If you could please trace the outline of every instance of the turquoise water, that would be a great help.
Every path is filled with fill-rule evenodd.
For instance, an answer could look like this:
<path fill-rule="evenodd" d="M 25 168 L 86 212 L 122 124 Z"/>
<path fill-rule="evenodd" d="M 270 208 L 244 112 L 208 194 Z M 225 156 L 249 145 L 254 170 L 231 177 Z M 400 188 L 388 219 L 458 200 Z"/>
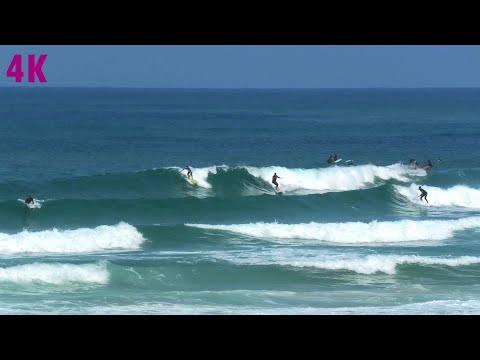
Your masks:
<path fill-rule="evenodd" d="M 13 88 L 0 90 L 0 305 L 1 314 L 476 314 L 480 313 L 478 274 L 480 270 L 480 162 L 478 144 L 480 132 L 480 89 L 266 90 L 49 89 Z M 180 170 L 190 164 L 199 186 L 190 185 Z M 434 166 L 429 171 L 410 169 L 407 164 L 414 157 L 422 167 L 430 159 Z M 328 156 L 336 153 L 344 160 L 336 166 L 327 165 Z M 276 171 L 282 195 L 276 195 L 270 180 Z M 28 208 L 22 201 L 30 193 L 36 200 L 36 208 Z M 429 203 L 419 202 L 419 185 L 427 191 Z M 350 158 L 355 165 L 345 165 Z"/>

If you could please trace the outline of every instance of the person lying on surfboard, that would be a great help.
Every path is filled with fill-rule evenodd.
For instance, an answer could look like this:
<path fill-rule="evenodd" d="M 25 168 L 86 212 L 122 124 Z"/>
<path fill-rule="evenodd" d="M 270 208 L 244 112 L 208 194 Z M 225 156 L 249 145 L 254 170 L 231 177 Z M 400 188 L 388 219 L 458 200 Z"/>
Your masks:
<path fill-rule="evenodd" d="M 192 171 L 189 166 L 186 166 L 186 167 L 181 170 L 181 171 L 186 170 L 187 170 L 187 177 L 193 179 L 193 176 Z"/>
<path fill-rule="evenodd" d="M 272 182 L 275 186 L 276 184 L 276 190 L 278 190 L 278 186 L 279 186 L 276 180 L 278 178 L 280 178 L 275 172 L 272 178 Z"/>
<path fill-rule="evenodd" d="M 32 195 L 28 195 L 26 199 L 25 198 L 25 202 L 26 204 L 30 204 L 30 203 L 34 204 L 34 199 L 30 196 Z"/>

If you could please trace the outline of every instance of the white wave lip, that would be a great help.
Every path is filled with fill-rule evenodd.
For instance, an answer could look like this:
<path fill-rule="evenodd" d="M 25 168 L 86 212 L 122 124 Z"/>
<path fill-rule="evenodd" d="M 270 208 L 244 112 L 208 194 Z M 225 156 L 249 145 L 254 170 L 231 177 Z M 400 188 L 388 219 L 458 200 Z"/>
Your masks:
<path fill-rule="evenodd" d="M 191 171 L 192 169 L 192 173 L 193 179 L 197 180 L 197 185 L 204 188 L 212 188 L 211 184 L 207 182 L 207 179 L 210 173 L 212 174 L 216 174 L 217 172 L 217 168 L 229 168 L 225 165 L 221 165 L 223 166 L 212 166 L 204 168 L 194 168 L 190 166 Z M 187 180 L 186 175 L 186 170 L 181 171 L 182 169 L 178 167 L 174 167 L 183 173 L 182 174 L 185 176 L 185 180 Z"/>
<path fill-rule="evenodd" d="M 338 243 L 378 243 L 405 242 L 427 240 L 444 240 L 452 237 L 455 231 L 470 229 L 480 227 L 480 217 L 469 217 L 464 219 L 454 220 L 429 220 L 423 221 L 403 220 L 391 222 L 381 222 L 373 221 L 369 223 L 356 222 L 340 223 L 312 223 L 295 224 L 259 223 L 224 225 L 194 224 L 184 224 L 188 226 L 206 229 L 222 230 L 260 238 L 317 240 Z"/>
<path fill-rule="evenodd" d="M 454 206 L 467 208 L 480 209 L 480 189 L 476 189 L 461 185 L 454 186 L 446 189 L 430 186 L 412 184 L 408 187 L 395 185 L 395 190 L 411 202 L 430 206 Z M 428 205 L 424 200 L 420 201 L 419 197 L 420 193 L 418 189 L 419 185 L 429 194 L 427 195 Z"/>
<path fill-rule="evenodd" d="M 126 222 L 121 222 L 116 225 L 102 225 L 92 229 L 88 228 L 82 228 L 74 230 L 61 230 L 55 229 L 36 232 L 30 232 L 26 230 L 16 234 L 10 234 L 0 233 L 0 254 L 37 253 L 83 253 L 110 250 L 138 249 L 144 240 L 143 236 L 136 228 Z"/>
<path fill-rule="evenodd" d="M 279 262 L 280 265 L 288 265 L 298 267 L 312 267 L 333 270 L 349 270 L 361 274 L 373 274 L 378 272 L 382 272 L 388 274 L 395 274 L 397 265 L 408 264 L 433 265 L 444 265 L 453 267 L 458 266 L 462 266 L 476 264 L 480 263 L 480 257 L 463 256 L 456 258 L 438 258 L 410 255 L 398 256 L 400 255 L 371 255 L 364 258 L 350 259 L 314 260 L 284 261 Z"/>
<path fill-rule="evenodd" d="M 452 267 L 476 264 L 480 263 L 480 257 L 467 256 L 455 257 L 434 257 L 414 255 L 399 255 L 395 254 L 385 255 L 365 255 L 367 256 L 344 254 L 336 254 L 320 249 L 310 250 L 290 248 L 287 249 L 281 248 L 279 249 L 272 249 L 260 252 L 244 253 L 219 252 L 212 254 L 215 258 L 241 265 L 275 265 L 299 267 L 308 267 L 331 270 L 347 270 L 362 274 L 373 274 L 379 272 L 390 274 L 395 274 L 397 265 L 407 264 L 430 265 L 443 265 Z"/>
<path fill-rule="evenodd" d="M 109 281 L 110 276 L 105 263 L 95 264 L 76 265 L 70 264 L 49 264 L 35 263 L 33 264 L 22 265 L 4 268 L 0 268 L 0 282 L 29 283 L 40 283 L 56 285 L 66 285 L 74 283 L 82 283 L 106 285 Z"/>
<path fill-rule="evenodd" d="M 425 176 L 426 172 L 423 170 L 413 171 L 400 164 L 394 164 L 385 167 L 372 165 L 350 166 L 336 166 L 327 168 L 309 169 L 291 169 L 283 167 L 267 167 L 263 168 L 251 167 L 245 167 L 249 173 L 270 183 L 275 172 L 281 177 L 278 181 L 280 189 L 287 191 L 300 190 L 313 190 L 322 192 L 337 191 L 346 191 L 362 189 L 372 185 L 376 179 L 387 180 L 393 179 L 404 182 L 408 181 L 408 176 Z"/>

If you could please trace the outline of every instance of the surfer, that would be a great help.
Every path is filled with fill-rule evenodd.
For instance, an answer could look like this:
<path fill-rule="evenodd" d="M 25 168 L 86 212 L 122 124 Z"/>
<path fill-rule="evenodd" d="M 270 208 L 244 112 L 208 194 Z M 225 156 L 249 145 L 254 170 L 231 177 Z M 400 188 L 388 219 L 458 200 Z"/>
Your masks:
<path fill-rule="evenodd" d="M 186 167 L 181 170 L 181 171 L 186 170 L 187 170 L 187 177 L 193 179 L 193 176 L 192 171 L 189 166 L 186 166 Z"/>
<path fill-rule="evenodd" d="M 417 169 L 418 165 L 417 161 L 414 159 L 410 159 L 409 165 L 410 169 Z"/>
<path fill-rule="evenodd" d="M 430 166 L 430 168 L 434 166 L 433 165 L 431 161 L 429 160 L 428 159 L 427 166 Z"/>
<path fill-rule="evenodd" d="M 333 164 L 335 161 L 333 155 L 330 155 L 329 159 L 327 161 L 328 164 Z"/>
<path fill-rule="evenodd" d="M 272 178 L 272 182 L 275 186 L 276 184 L 276 190 L 278 190 L 278 186 L 279 186 L 276 180 L 278 178 L 280 178 L 275 172 Z"/>
<path fill-rule="evenodd" d="M 429 194 L 423 189 L 421 188 L 423 187 L 419 186 L 419 190 L 421 191 L 420 200 L 422 201 L 423 196 L 428 204 L 427 196 Z"/>
<path fill-rule="evenodd" d="M 336 162 L 338 158 L 337 154 L 335 154 L 333 158 L 334 162 Z"/>
<path fill-rule="evenodd" d="M 34 199 L 30 196 L 32 195 L 28 195 L 26 199 L 25 198 L 25 202 L 26 204 L 30 204 L 30 202 L 33 206 L 34 202 Z"/>

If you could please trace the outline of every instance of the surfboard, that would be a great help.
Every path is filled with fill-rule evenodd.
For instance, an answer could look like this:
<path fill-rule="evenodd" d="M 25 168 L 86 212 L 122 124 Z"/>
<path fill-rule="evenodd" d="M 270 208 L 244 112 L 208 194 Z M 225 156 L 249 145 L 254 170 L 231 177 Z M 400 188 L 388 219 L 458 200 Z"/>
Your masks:
<path fill-rule="evenodd" d="M 427 166 L 421 168 L 426 171 L 431 168 L 431 167 L 427 165 Z"/>
<path fill-rule="evenodd" d="M 346 160 L 345 163 L 347 165 L 353 165 L 353 160 Z"/>
<path fill-rule="evenodd" d="M 22 202 L 26 206 L 31 209 L 40 208 L 41 208 L 41 203 L 37 200 L 34 199 L 34 202 L 28 203 L 24 203 L 26 202 L 22 199 L 18 199 L 18 201 Z"/>
<path fill-rule="evenodd" d="M 190 184 L 194 185 L 198 185 L 198 181 L 192 178 L 188 177 L 187 180 Z"/>
<path fill-rule="evenodd" d="M 278 190 L 274 188 L 275 191 L 277 195 L 282 195 L 283 194 L 283 190 L 282 190 L 279 188 Z"/>
<path fill-rule="evenodd" d="M 338 159 L 334 162 L 336 163 L 340 163 L 338 162 L 342 161 L 342 159 Z"/>

